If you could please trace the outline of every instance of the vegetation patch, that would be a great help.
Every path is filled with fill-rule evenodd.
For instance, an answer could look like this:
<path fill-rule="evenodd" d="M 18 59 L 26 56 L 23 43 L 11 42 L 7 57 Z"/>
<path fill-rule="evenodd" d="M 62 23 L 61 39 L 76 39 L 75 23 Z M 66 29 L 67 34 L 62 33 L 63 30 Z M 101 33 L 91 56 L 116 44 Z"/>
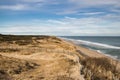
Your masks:
<path fill-rule="evenodd" d="M 75 80 L 73 78 L 63 75 L 59 76 L 58 75 L 56 80 Z"/>
<path fill-rule="evenodd" d="M 0 70 L 0 80 L 12 80 L 12 78 L 8 75 L 9 74 L 4 71 L 5 70 Z"/>
<path fill-rule="evenodd" d="M 81 74 L 83 74 L 85 79 L 88 80 L 119 80 L 120 78 L 120 71 L 116 70 L 116 66 L 111 63 L 109 59 L 105 58 L 87 58 L 81 61 L 82 66 L 83 64 L 83 69 L 81 70 Z"/>
<path fill-rule="evenodd" d="M 35 63 L 28 61 L 30 62 L 27 61 L 14 58 L 11 58 L 5 57 L 1 55 L 0 56 L 0 74 L 3 76 L 11 75 L 22 74 L 20 73 L 24 72 L 34 69 L 38 66 L 39 66 L 39 65 Z"/>
<path fill-rule="evenodd" d="M 34 42 L 31 40 L 19 40 L 15 42 L 16 44 L 21 45 L 25 45 L 32 44 Z"/>
<path fill-rule="evenodd" d="M 14 52 L 21 51 L 19 49 L 9 48 L 0 48 L 0 52 Z"/>

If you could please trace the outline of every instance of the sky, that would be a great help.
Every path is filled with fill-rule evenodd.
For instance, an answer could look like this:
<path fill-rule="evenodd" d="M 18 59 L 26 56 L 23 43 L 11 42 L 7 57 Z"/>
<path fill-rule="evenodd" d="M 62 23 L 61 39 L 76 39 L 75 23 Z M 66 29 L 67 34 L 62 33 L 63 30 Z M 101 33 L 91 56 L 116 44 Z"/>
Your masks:
<path fill-rule="evenodd" d="M 23 34 L 42 35 L 47 35 L 66 36 L 120 36 L 120 0 L 0 0 L 0 33 L 3 34 Z"/>

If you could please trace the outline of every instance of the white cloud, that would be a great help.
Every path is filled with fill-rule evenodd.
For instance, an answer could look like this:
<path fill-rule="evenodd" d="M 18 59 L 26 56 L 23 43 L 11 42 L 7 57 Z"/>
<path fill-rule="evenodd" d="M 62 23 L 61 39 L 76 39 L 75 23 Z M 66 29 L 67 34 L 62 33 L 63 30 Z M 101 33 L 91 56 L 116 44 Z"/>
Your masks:
<path fill-rule="evenodd" d="M 52 8 L 51 7 L 50 5 L 57 5 L 61 2 L 60 1 L 50 0 L 11 0 L 11 3 L 10 1 L 11 4 L 7 4 L 3 1 L 5 4 L 0 5 L 0 9 L 5 10 L 15 10 L 13 11 L 22 10 L 20 11 L 25 10 L 35 10 L 39 12 L 39 11 L 41 12 L 44 11 L 42 12 L 46 11 L 44 12 L 51 10 L 49 9 L 50 7 L 53 11 L 54 10 L 57 8 L 55 6 L 55 9 Z"/>
<path fill-rule="evenodd" d="M 23 2 L 43 2 L 48 0 L 20 0 Z"/>
<path fill-rule="evenodd" d="M 120 0 L 65 0 L 67 1 L 59 0 L 11 0 L 11 3 L 14 3 L 10 5 L 4 5 L 6 4 L 0 5 L 0 9 L 15 10 L 37 10 L 39 12 L 46 12 L 60 15 L 75 14 L 82 14 L 80 13 L 85 11 L 87 10 L 83 10 L 86 8 L 98 8 L 104 9 L 102 8 L 106 9 L 106 11 L 120 12 L 119 11 L 119 10 L 115 8 L 120 8 Z M 93 15 L 100 14 L 100 13 L 92 11 L 90 11 L 90 13 L 88 13 L 85 12 L 85 15 Z M 89 10 L 87 9 L 88 11 L 89 12 Z"/>
<path fill-rule="evenodd" d="M 78 15 L 98 15 L 106 13 L 104 12 L 83 12 L 81 13 L 76 14 Z"/>
<path fill-rule="evenodd" d="M 73 14 L 75 14 L 79 12 L 79 11 L 73 9 L 69 9 L 63 8 L 65 9 L 61 9 L 61 11 L 55 12 L 55 14 L 60 15 Z"/>
<path fill-rule="evenodd" d="M 118 0 L 108 0 L 110 1 L 106 0 L 69 0 L 69 2 L 77 4 L 80 6 L 85 6 L 83 7 L 87 6 L 85 7 L 92 6 L 96 6 L 109 5 L 119 5 L 120 6 L 119 2 L 120 4 L 120 1 Z"/>
<path fill-rule="evenodd" d="M 99 35 L 105 35 L 103 36 L 112 35 L 118 35 L 116 36 L 120 35 L 120 31 L 119 31 L 120 29 L 119 24 L 120 26 L 119 20 L 114 21 L 116 22 L 111 22 L 111 20 L 109 20 L 107 15 L 103 17 L 93 18 L 95 17 L 80 18 L 76 18 L 66 17 L 62 19 L 55 19 L 45 20 L 37 19 L 23 23 L 18 23 L 16 26 L 15 24 L 8 27 L 0 28 L 0 32 L 12 32 L 16 33 L 19 32 L 33 34 L 31 33 L 38 34 L 45 34 L 52 35 L 50 34 L 55 35 L 88 35 L 86 36 L 90 35 L 92 36 Z M 116 17 L 111 16 L 112 19 L 115 19 Z M 29 23 L 29 25 L 26 24 Z M 109 17 L 110 19 L 110 16 Z"/>
<path fill-rule="evenodd" d="M 86 11 L 83 9 L 86 9 L 89 11 L 87 12 L 91 11 L 91 8 L 95 8 L 98 9 L 96 8 L 104 10 L 105 12 L 109 11 L 113 11 L 113 8 L 115 10 L 115 8 L 116 10 L 118 13 L 119 8 L 120 8 L 120 3 L 119 5 L 120 1 L 120 0 L 68 0 L 68 3 L 66 4 L 70 4 L 72 5 L 68 7 L 61 10 L 62 11 L 60 11 L 56 13 L 61 15 L 62 13 L 62 15 L 67 14 L 81 14 L 79 13 Z M 93 10 L 94 15 L 98 14 L 99 13 L 94 13 L 94 12 Z M 89 15 L 93 15 L 91 14 L 93 13 L 89 14 Z M 87 8 L 88 8 L 90 9 L 88 10 Z M 116 8 L 118 8 L 118 9 L 117 9 Z"/>
<path fill-rule="evenodd" d="M 2 26 L 0 26 L 0 32 L 15 32 L 13 33 L 22 32 L 35 33 L 37 32 L 41 34 L 46 34 L 65 35 L 120 35 L 120 18 L 119 14 L 112 13 L 108 13 L 111 11 L 112 12 L 120 13 L 120 9 L 119 11 L 120 5 L 120 0 L 65 0 L 67 1 L 59 0 L 60 1 L 56 0 L 12 0 L 13 2 L 13 4 L 8 5 L 6 4 L 0 5 L 0 9 L 7 10 L 19 11 L 26 10 L 37 10 L 37 12 L 48 12 L 48 14 L 51 13 L 59 15 L 57 16 L 62 15 L 72 14 L 73 17 L 67 17 L 60 19 L 51 19 L 47 20 L 37 19 L 23 22 L 15 22 L 12 24 L 7 24 L 7 22 L 6 21 L 7 27 L 4 24 L 2 28 Z M 81 18 L 74 18 L 74 16 L 73 15 L 83 17 Z M 96 9 L 100 7 L 100 11 L 96 12 Z M 93 17 L 84 17 L 87 15 L 91 16 Z M 92 15 L 100 15 L 100 16 L 95 17 L 95 16 Z M 104 9 L 103 12 L 101 9 Z M 96 8 L 95 10 L 94 12 L 94 8 Z M 102 15 L 100 14 L 104 14 Z M 28 24 L 29 22 L 29 26 Z M 56 15 L 55 16 L 56 18 Z M 82 15 L 84 16 L 81 16 Z"/>
<path fill-rule="evenodd" d="M 17 4 L 15 5 L 0 5 L 0 9 L 1 9 L 14 10 L 24 10 L 28 9 L 28 6 L 26 5 L 21 4 Z"/>

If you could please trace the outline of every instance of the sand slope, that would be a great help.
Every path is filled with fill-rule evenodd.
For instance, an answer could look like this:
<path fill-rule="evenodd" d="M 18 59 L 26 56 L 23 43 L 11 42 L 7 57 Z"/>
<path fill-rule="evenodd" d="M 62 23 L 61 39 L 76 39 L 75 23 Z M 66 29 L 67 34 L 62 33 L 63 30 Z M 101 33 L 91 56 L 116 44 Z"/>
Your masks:
<path fill-rule="evenodd" d="M 96 80 L 118 80 L 120 77 L 118 70 L 119 69 L 114 66 L 113 67 L 113 63 L 111 63 L 110 59 L 105 57 L 105 56 L 98 53 L 94 51 L 89 50 L 85 48 L 76 46 L 75 45 L 71 43 L 55 37 L 53 36 L 21 36 L 1 35 L 0 38 L 0 80 Z M 118 64 L 120 62 L 112 60 L 112 62 L 114 62 L 114 65 Z M 103 64 L 103 59 L 106 62 L 104 63 Z M 116 68 L 114 70 L 112 69 L 111 68 Z M 107 64 L 107 68 L 105 67 Z M 110 69 L 106 69 L 109 67 Z M 102 75 L 97 75 L 100 74 Z"/>

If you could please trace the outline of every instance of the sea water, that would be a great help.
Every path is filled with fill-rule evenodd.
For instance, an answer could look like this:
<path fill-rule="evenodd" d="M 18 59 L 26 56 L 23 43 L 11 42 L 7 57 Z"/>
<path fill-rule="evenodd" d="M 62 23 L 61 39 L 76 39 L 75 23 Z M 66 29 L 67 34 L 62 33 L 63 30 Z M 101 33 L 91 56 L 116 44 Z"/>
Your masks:
<path fill-rule="evenodd" d="M 62 38 L 73 41 L 75 44 L 86 47 L 90 49 L 98 51 L 100 53 L 106 54 L 106 55 L 120 60 L 120 36 L 62 36 Z"/>

